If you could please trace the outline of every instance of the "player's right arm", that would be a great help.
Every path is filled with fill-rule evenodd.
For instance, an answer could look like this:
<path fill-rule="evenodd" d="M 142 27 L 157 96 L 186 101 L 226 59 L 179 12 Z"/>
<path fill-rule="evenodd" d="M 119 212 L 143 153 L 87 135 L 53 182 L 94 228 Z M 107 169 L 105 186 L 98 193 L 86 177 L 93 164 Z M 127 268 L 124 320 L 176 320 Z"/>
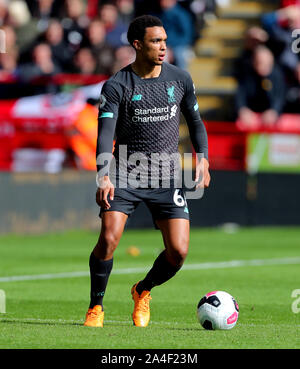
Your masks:
<path fill-rule="evenodd" d="M 109 175 L 109 171 L 110 163 L 112 159 L 113 143 L 116 125 L 118 117 L 119 107 L 121 99 L 121 89 L 114 81 L 110 80 L 103 85 L 100 98 L 100 102 L 98 116 L 98 130 L 96 154 L 97 170 L 97 180 L 98 188 L 96 194 L 96 201 L 98 205 L 105 209 L 109 209 L 110 205 L 108 201 L 108 194 L 113 201 L 114 193 L 114 186 L 111 181 Z"/>

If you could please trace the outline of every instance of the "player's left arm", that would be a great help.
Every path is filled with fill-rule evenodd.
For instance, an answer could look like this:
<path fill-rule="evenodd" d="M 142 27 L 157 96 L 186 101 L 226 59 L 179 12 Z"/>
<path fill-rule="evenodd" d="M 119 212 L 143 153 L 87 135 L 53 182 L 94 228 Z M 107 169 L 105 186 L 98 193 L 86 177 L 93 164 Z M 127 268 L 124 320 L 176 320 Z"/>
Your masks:
<path fill-rule="evenodd" d="M 210 183 L 209 163 L 208 156 L 208 141 L 206 129 L 200 115 L 197 99 L 193 82 L 189 74 L 188 73 L 185 82 L 185 94 L 182 100 L 181 105 L 181 110 L 184 116 L 188 126 L 191 140 L 193 146 L 196 153 L 196 171 L 195 176 L 196 188 L 204 187 L 208 187 Z"/>

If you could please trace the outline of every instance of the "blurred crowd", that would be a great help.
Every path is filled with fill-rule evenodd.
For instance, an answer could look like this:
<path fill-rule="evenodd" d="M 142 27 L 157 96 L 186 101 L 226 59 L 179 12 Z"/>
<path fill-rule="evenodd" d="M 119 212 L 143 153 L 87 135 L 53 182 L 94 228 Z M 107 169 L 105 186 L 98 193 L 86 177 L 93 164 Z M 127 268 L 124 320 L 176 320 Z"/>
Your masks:
<path fill-rule="evenodd" d="M 168 34 L 168 44 L 167 61 L 185 69 L 193 53 L 194 42 L 201 36 L 201 30 L 207 18 L 215 16 L 218 6 L 231 0 L 65 0 L 0 0 L 0 30 L 5 32 L 6 53 L 0 53 L 0 99 L 5 99 L 45 92 L 57 92 L 59 86 L 49 82 L 52 76 L 60 74 L 77 74 L 82 76 L 101 75 L 108 77 L 135 59 L 135 53 L 126 38 L 128 26 L 134 17 L 144 14 L 152 14 L 161 18 Z M 295 38 L 300 36 L 292 31 L 300 29 L 300 0 L 273 0 L 279 6 L 277 10 L 262 16 L 260 25 L 249 28 L 246 33 L 243 53 L 237 60 L 234 72 L 238 82 L 238 90 L 236 94 L 236 107 L 237 117 L 247 125 L 253 124 L 255 113 L 261 113 L 263 124 L 270 125 L 274 124 L 282 112 L 300 113 L 300 42 Z"/>
<path fill-rule="evenodd" d="M 245 126 L 252 127 L 256 125 L 258 112 L 263 126 L 271 127 L 275 124 L 282 113 L 300 113 L 300 0 L 281 0 L 277 10 L 263 15 L 261 19 L 261 24 L 248 29 L 245 36 L 245 43 L 243 53 L 237 61 L 235 71 L 238 82 L 238 89 L 236 95 L 236 105 L 238 118 Z"/>
<path fill-rule="evenodd" d="M 17 93 L 26 93 L 26 87 L 32 86 L 43 77 L 49 77 L 62 73 L 76 73 L 82 75 L 102 75 L 109 76 L 131 62 L 135 56 L 134 50 L 129 46 L 126 35 L 128 26 L 134 17 L 144 14 L 152 14 L 161 18 L 168 33 L 168 61 L 186 69 L 188 59 L 192 52 L 192 47 L 200 29 L 204 13 L 213 11 L 215 0 L 185 0 L 181 1 L 173 0 L 67 0 L 0 0 L 0 29 L 4 31 L 6 36 L 6 53 L 0 53 L 0 99 L 10 98 Z M 53 92 L 53 85 L 49 83 L 35 88 L 31 93 Z M 13 88 L 9 90 L 9 85 L 13 82 L 22 83 L 24 88 L 18 89 Z"/>
<path fill-rule="evenodd" d="M 204 18 L 215 11 L 215 0 L 62 0 L 0 0 L 0 39 L 5 34 L 5 53 L 0 45 L 0 100 L 10 99 L 41 94 L 68 91 L 85 84 L 95 84 L 106 79 L 135 59 L 135 51 L 129 44 L 127 38 L 127 30 L 130 22 L 137 16 L 145 14 L 155 15 L 162 19 L 168 35 L 168 44 L 167 61 L 185 69 L 192 54 L 193 46 L 204 24 Z M 64 167 L 73 167 L 94 171 L 96 167 L 95 153 L 97 132 L 98 98 L 86 97 L 87 101 L 81 106 L 79 112 L 72 114 L 72 119 L 67 119 L 68 126 L 55 132 L 55 123 L 60 124 L 61 120 L 46 116 L 43 129 L 37 128 L 26 117 L 18 121 L 18 130 L 11 129 L 14 133 L 8 137 L 5 133 L 5 119 L 0 130 L 0 167 L 15 171 L 37 171 L 58 172 Z M 30 99 L 31 103 L 26 108 L 27 113 L 38 104 L 42 105 L 41 109 L 52 104 L 44 95 L 45 101 Z M 3 107 L 8 105 L 10 110 L 10 103 L 4 102 Z M 58 99 L 53 99 L 54 103 L 59 105 Z"/>

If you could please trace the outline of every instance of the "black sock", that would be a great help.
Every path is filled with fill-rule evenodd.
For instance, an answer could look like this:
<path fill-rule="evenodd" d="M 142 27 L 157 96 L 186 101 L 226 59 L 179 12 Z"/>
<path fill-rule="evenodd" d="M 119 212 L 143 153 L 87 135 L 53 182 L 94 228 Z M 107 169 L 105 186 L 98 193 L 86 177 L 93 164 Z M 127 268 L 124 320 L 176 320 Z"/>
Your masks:
<path fill-rule="evenodd" d="M 145 290 L 150 291 L 154 287 L 160 285 L 165 282 L 172 278 L 179 270 L 182 266 L 174 266 L 167 261 L 164 250 L 156 259 L 152 267 L 146 276 L 143 280 L 139 282 L 136 288 L 137 292 L 140 294 Z"/>
<path fill-rule="evenodd" d="M 90 256 L 89 262 L 90 272 L 91 287 L 90 296 L 90 308 L 92 308 L 96 305 L 101 305 L 103 309 L 103 299 L 108 281 L 113 265 L 113 258 L 109 260 L 105 261 L 100 260 L 96 258 L 93 251 Z"/>

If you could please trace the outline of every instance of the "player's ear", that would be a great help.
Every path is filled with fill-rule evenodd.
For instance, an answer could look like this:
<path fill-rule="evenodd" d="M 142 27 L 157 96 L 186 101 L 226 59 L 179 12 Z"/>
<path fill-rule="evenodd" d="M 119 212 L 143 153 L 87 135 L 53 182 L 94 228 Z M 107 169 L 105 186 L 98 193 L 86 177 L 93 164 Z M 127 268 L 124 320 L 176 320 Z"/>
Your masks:
<path fill-rule="evenodd" d="M 133 42 L 133 46 L 135 49 L 136 50 L 141 50 L 142 46 L 142 42 L 139 40 L 134 40 Z"/>

